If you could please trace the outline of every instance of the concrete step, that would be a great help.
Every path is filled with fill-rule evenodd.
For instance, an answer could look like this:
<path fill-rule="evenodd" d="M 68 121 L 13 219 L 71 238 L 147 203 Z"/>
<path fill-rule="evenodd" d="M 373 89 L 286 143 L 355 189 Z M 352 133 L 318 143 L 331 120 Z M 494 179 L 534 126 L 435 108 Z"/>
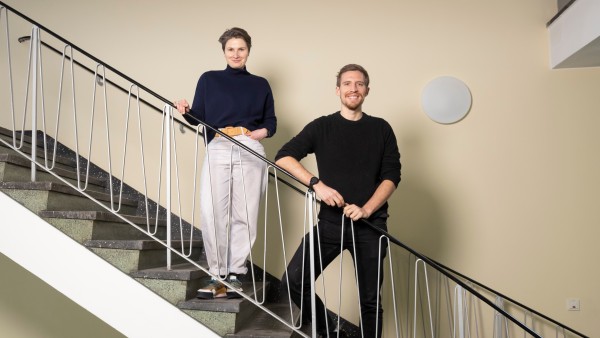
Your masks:
<path fill-rule="evenodd" d="M 38 134 L 37 158 L 36 162 L 51 169 L 54 172 L 76 186 L 78 186 L 77 181 L 77 160 L 76 153 L 61 144 L 57 145 L 58 150 L 55 156 L 53 152 L 54 145 L 54 140 L 48 137 L 47 146 L 47 150 L 41 141 L 42 137 Z M 21 146 L 20 132 L 17 132 L 15 146 L 11 131 L 1 127 L 0 128 L 0 154 L 6 154 L 16 156 L 22 160 L 26 161 L 25 166 L 30 169 L 30 157 L 25 157 L 10 147 L 16 146 L 26 155 L 30 156 L 31 152 L 31 138 L 28 132 L 24 137 L 23 143 Z M 108 174 L 104 171 L 90 163 L 89 170 L 90 175 L 87 179 L 88 184 L 87 189 L 98 191 L 107 191 L 109 185 Z M 87 159 L 80 154 L 79 161 L 80 182 L 79 186 L 84 187 L 86 180 L 86 172 L 88 172 L 88 164 Z M 40 177 L 38 180 L 45 180 L 61 182 L 51 175 Z M 46 170 L 39 167 L 38 174 L 43 175 Z M 117 188 L 120 181 L 115 178 L 113 184 Z M 24 176 L 29 180 L 30 172 Z M 22 179 L 16 179 L 13 181 L 22 181 Z M 4 140 L 8 145 L 3 143 Z"/>
<path fill-rule="evenodd" d="M 173 264 L 169 271 L 166 266 L 130 272 L 130 276 L 146 286 L 174 305 L 178 303 L 195 297 L 198 289 L 202 286 L 202 278 L 208 275 L 196 266 L 188 262 L 189 263 Z M 206 262 L 201 260 L 197 262 L 200 266 L 207 266 Z"/>
<path fill-rule="evenodd" d="M 141 283 L 146 285 L 157 292 L 164 298 L 175 305 L 186 300 L 195 299 L 198 289 L 206 284 L 210 278 L 208 274 L 198 266 L 205 267 L 209 266 L 208 265 L 203 254 L 198 261 L 196 261 L 197 266 L 191 263 L 173 264 L 169 270 L 165 266 L 161 267 L 131 272 L 130 275 Z M 248 284 L 243 286 L 246 294 L 254 295 L 254 288 L 252 284 Z M 262 300 L 262 282 L 257 282 L 257 293 Z"/>
<path fill-rule="evenodd" d="M 0 181 L 25 182 L 31 182 L 31 161 L 18 154 L 2 153 L 0 149 Z M 80 181 L 79 186 L 85 187 L 85 175 L 81 174 L 79 178 L 77 176 L 77 172 L 75 168 L 65 167 L 56 167 L 51 171 L 75 186 L 78 186 L 78 180 Z M 106 180 L 99 179 L 91 176 L 87 180 L 89 190 L 104 192 L 107 184 Z M 42 169 L 36 170 L 36 180 L 62 183 L 58 178 Z"/>
<path fill-rule="evenodd" d="M 167 265 L 167 248 L 153 239 L 146 240 L 93 240 L 87 241 L 83 244 L 99 256 L 103 258 L 122 271 L 129 274 L 136 271 L 163 266 Z M 191 241 L 192 250 L 191 257 L 200 257 L 202 250 L 202 241 Z M 179 264 L 187 261 L 182 257 L 172 252 L 172 264 Z M 181 241 L 173 241 L 172 247 L 181 252 Z M 186 253 L 189 249 L 189 243 L 183 248 Z"/>
<path fill-rule="evenodd" d="M 293 330 L 264 312 L 246 298 L 205 300 L 195 298 L 198 289 L 206 284 L 208 277 L 204 271 L 173 252 L 173 264 L 170 270 L 166 270 L 167 249 L 140 230 L 105 209 L 75 189 L 61 182 L 52 175 L 42 170 L 37 171 L 38 182 L 30 182 L 30 160 L 0 141 L 0 190 L 15 199 L 54 226 L 95 253 L 155 292 L 194 318 L 223 336 L 232 337 L 291 337 Z M 119 214 L 146 231 L 148 222 L 152 231 L 157 223 L 153 218 L 134 216 L 138 210 L 138 199 L 123 195 L 122 206 Z M 76 160 L 57 154 L 54 172 L 77 186 Z M 105 205 L 110 206 L 111 196 L 104 192 L 108 181 L 90 177 L 89 186 L 85 193 Z M 252 298 L 257 294 L 260 301 L 268 288 L 268 284 L 246 282 L 243 286 L 245 294 Z M 289 320 L 289 305 L 269 304 L 269 310 Z M 202 256 L 202 241 L 198 240 L 192 243 L 191 258 L 195 260 Z M 165 220 L 159 220 L 155 237 L 166 238 Z M 0 139 L 12 144 L 12 132 L 0 127 Z M 25 135 L 21 152 L 31 155 L 30 137 Z M 44 163 L 43 144 L 37 147 L 38 163 Z M 173 247 L 181 251 L 180 241 L 173 241 Z M 114 194 L 113 199 L 116 208 L 119 196 Z M 207 266 L 206 262 L 200 261 L 199 266 Z M 48 153 L 50 157 L 53 150 L 49 148 Z M 191 250 L 186 247 L 183 251 Z"/>
<path fill-rule="evenodd" d="M 238 330 L 234 333 L 225 335 L 225 337 L 234 338 L 281 338 L 302 337 L 293 330 L 293 329 L 273 317 L 265 311 L 258 311 L 252 316 L 252 320 L 247 320 L 242 322 Z M 288 323 L 292 322 L 295 323 L 299 320 L 299 309 L 294 305 L 290 308 L 290 304 L 278 303 L 271 303 L 264 306 L 270 311 L 278 316 Z"/>
<path fill-rule="evenodd" d="M 50 153 L 47 158 L 44 157 L 43 152 L 38 152 L 36 158 L 36 162 L 42 165 L 44 165 L 50 168 L 73 169 L 73 171 L 76 167 L 76 161 L 57 155 L 56 160 L 53 161 L 52 155 Z M 1 142 L 0 143 L 0 154 L 8 154 L 15 155 L 22 158 L 25 158 L 29 161 L 31 158 L 31 152 L 29 148 L 19 149 L 25 156 L 22 154 Z"/>
<path fill-rule="evenodd" d="M 80 192 L 65 184 L 52 182 L 0 182 L 0 190 L 29 209 L 33 212 L 38 213 L 45 210 L 65 211 L 70 210 L 80 210 L 107 211 L 101 205 L 89 199 Z M 127 196 L 123 196 L 119 213 L 126 214 L 135 215 L 137 210 L 138 201 L 130 198 Z M 111 204 L 111 196 L 107 194 L 93 191 L 86 191 L 87 194 L 104 205 L 110 208 Z M 113 204 L 114 208 L 118 208 L 119 196 L 117 195 L 113 197 Z"/>
<path fill-rule="evenodd" d="M 48 165 L 52 165 L 53 158 L 56 167 L 72 168 L 76 168 L 76 162 L 74 158 L 69 158 L 57 153 L 54 158 L 53 147 L 54 141 L 49 140 L 46 150 L 40 138 L 38 140 L 38 145 L 36 149 L 36 154 L 37 162 L 44 165 L 46 157 L 48 161 Z M 8 153 L 21 155 L 16 152 L 12 147 L 16 148 L 20 151 L 31 156 L 32 149 L 31 144 L 31 138 L 28 134 L 24 136 L 23 143 L 21 143 L 20 133 L 17 133 L 16 140 L 13 140 L 12 132 L 0 127 L 0 139 L 5 141 L 8 145 L 0 141 L 0 153 Z"/>
<path fill-rule="evenodd" d="M 226 298 L 206 299 L 191 298 L 187 300 L 179 302 L 177 306 L 189 315 L 210 328 L 219 334 L 223 336 L 237 332 L 244 324 L 253 320 L 262 311 L 250 301 L 245 298 L 238 298 L 230 299 Z M 261 282 L 256 282 L 256 293 L 252 281 L 245 281 L 242 286 L 244 293 L 251 298 L 262 300 L 263 286 Z M 207 276 L 202 278 L 198 288 L 206 285 L 211 278 Z"/>
<path fill-rule="evenodd" d="M 166 239 L 166 223 L 164 219 L 159 219 L 158 222 L 153 218 L 148 218 L 140 216 L 123 215 L 123 217 L 142 228 L 145 231 L 141 231 L 110 212 L 96 211 L 41 211 L 38 215 L 51 224 L 81 244 L 90 240 L 102 240 L 117 239 L 126 240 L 149 239 L 146 233 L 154 234 L 155 238 Z"/>

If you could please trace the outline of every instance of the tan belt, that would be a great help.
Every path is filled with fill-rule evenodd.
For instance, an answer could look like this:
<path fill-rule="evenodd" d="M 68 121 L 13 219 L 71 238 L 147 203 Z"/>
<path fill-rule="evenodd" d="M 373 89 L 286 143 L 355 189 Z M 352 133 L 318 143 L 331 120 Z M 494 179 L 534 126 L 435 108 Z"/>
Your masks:
<path fill-rule="evenodd" d="M 220 128 L 219 130 L 225 134 L 231 137 L 242 135 L 249 135 L 251 131 L 244 127 L 235 127 L 229 126 L 224 128 Z M 221 135 L 216 133 L 215 137 L 220 137 Z"/>

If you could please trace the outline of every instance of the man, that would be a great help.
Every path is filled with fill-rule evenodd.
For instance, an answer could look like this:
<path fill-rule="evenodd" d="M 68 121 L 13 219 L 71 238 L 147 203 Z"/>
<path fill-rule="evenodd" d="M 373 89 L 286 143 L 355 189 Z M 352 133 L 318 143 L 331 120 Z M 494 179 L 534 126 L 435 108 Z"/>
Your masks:
<path fill-rule="evenodd" d="M 353 63 L 341 68 L 337 76 L 336 92 L 341 102 L 341 111 L 321 117 L 311 122 L 296 136 L 281 148 L 276 157 L 276 163 L 314 190 L 321 203 L 318 226 L 315 241 L 320 240 L 320 250 L 315 242 L 315 279 L 322 272 L 320 261 L 325 269 L 339 254 L 341 245 L 350 252 L 357 265 L 361 310 L 363 337 L 381 337 L 382 310 L 379 291 L 383 280 L 382 273 L 378 281 L 378 269 L 382 267 L 387 245 L 379 252 L 379 234 L 363 224 L 356 223 L 353 235 L 349 221 L 364 219 L 387 231 L 387 202 L 400 181 L 400 157 L 395 136 L 391 127 L 385 120 L 368 115 L 362 111 L 362 105 L 369 92 L 369 76 L 364 68 Z M 305 323 L 311 319 L 310 286 L 315 282 L 310 279 L 309 250 L 303 250 L 302 243 L 289 263 L 288 272 L 291 296 L 295 303 L 302 308 Z M 316 316 L 317 333 L 336 337 L 333 324 L 327 316 L 322 301 L 317 298 Z M 299 161 L 310 153 L 315 153 L 320 178 L 306 170 Z M 353 240 L 356 246 L 356 253 L 353 248 Z M 308 241 L 308 234 L 303 240 Z"/>

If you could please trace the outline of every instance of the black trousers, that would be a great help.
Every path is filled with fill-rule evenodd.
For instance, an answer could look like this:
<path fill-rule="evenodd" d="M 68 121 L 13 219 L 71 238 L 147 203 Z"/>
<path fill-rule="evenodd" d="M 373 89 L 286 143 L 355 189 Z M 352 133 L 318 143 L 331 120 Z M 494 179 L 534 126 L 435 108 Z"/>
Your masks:
<path fill-rule="evenodd" d="M 383 261 L 387 252 L 387 242 L 382 240 L 381 253 L 379 246 L 379 234 L 360 221 L 354 223 L 354 237 L 348 218 L 342 228 L 340 216 L 340 225 L 326 220 L 320 220 L 319 225 L 314 227 L 315 253 L 315 279 L 321 274 L 321 261 L 324 269 L 340 254 L 342 248 L 349 251 L 356 264 L 362 320 L 362 329 L 365 338 L 381 337 L 383 310 L 381 304 L 380 288 L 383 281 Z M 310 278 L 310 256 L 309 235 L 307 234 L 292 258 L 288 267 L 289 286 L 292 300 L 302 309 L 303 323 L 311 322 L 311 283 L 315 283 Z M 326 334 L 326 321 L 328 321 L 329 331 L 333 331 L 335 327 L 328 315 L 321 299 L 317 295 L 316 306 L 317 333 Z M 386 218 L 380 218 L 371 222 L 387 231 Z M 356 253 L 353 246 L 353 238 L 355 241 Z M 319 257 L 319 240 L 321 257 Z M 303 255 L 304 257 L 304 270 L 303 267 Z M 344 233 L 342 241 L 342 229 Z"/>

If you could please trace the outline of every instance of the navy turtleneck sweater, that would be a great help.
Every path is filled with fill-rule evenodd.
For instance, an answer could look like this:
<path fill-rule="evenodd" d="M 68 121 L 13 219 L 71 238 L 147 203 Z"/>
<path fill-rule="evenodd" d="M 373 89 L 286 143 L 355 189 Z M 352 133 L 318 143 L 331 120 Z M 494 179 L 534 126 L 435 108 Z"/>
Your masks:
<path fill-rule="evenodd" d="M 242 127 L 252 130 L 267 128 L 269 137 L 275 134 L 277 121 L 275 116 L 273 95 L 268 81 L 264 78 L 251 74 L 245 69 L 235 69 L 229 66 L 223 71 L 209 71 L 202 74 L 198 81 L 190 113 L 182 115 L 192 126 L 199 123 L 190 118 L 191 115 L 213 127 L 220 128 L 229 126 Z M 215 133 L 208 129 L 208 141 L 212 140 Z"/>

